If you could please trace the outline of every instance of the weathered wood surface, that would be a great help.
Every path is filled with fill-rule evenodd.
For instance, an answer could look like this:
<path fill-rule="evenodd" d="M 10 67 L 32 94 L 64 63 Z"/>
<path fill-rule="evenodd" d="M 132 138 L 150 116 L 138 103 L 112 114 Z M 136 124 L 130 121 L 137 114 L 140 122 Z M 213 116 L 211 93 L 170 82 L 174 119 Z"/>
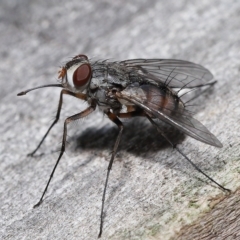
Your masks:
<path fill-rule="evenodd" d="M 0 239 L 96 239 L 98 234 L 102 192 L 111 151 L 117 132 L 116 127 L 98 111 L 82 121 L 70 127 L 68 149 L 59 165 L 42 205 L 35 209 L 31 208 L 39 199 L 58 155 L 56 151 L 60 145 L 62 133 L 62 125 L 64 117 L 74 114 L 86 106 L 82 103 L 69 97 L 64 100 L 63 115 L 58 125 L 52 130 L 39 152 L 40 156 L 33 158 L 26 157 L 27 153 L 34 149 L 50 124 L 56 111 L 59 93 L 59 89 L 43 89 L 28 94 L 20 98 L 15 95 L 24 89 L 44 84 L 56 82 L 58 67 L 75 55 L 82 53 L 102 59 L 109 58 L 118 59 L 141 58 L 172 58 L 183 59 L 202 64 L 211 70 L 218 81 L 212 92 L 198 102 L 205 105 L 194 116 L 210 129 L 222 142 L 224 147 L 220 149 L 214 148 L 187 137 L 173 135 L 182 143 L 178 146 L 203 170 L 234 193 L 226 195 L 190 167 L 179 154 L 166 145 L 153 128 L 145 122 L 127 121 L 121 145 L 111 173 L 105 208 L 106 214 L 102 239 L 233 239 L 240 232 L 239 215 L 239 191 L 233 192 L 239 188 L 240 144 L 240 2 L 232 0 L 218 1 L 119 1 L 29 1 L 5 0 L 0 3 L 1 61 L 0 68 L 0 133 Z"/>

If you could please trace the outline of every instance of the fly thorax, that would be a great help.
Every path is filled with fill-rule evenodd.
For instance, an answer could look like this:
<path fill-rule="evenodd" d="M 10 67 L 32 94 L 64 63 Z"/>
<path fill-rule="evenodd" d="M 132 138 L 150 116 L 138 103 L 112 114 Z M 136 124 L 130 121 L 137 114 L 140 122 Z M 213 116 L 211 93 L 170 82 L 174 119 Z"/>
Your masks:
<path fill-rule="evenodd" d="M 99 77 L 92 77 L 89 88 L 92 90 L 95 90 L 100 87 L 107 87 L 107 83 L 106 79 L 102 76 L 97 76 Z"/>
<path fill-rule="evenodd" d="M 145 91 L 140 87 L 138 83 L 133 83 L 135 84 L 132 84 L 122 91 L 120 92 L 124 95 L 130 98 L 134 98 L 134 99 L 139 101 L 142 102 L 142 103 L 147 101 L 147 97 Z M 129 106 L 134 105 L 133 103 L 127 100 L 120 98 L 118 99 L 120 103 L 126 106 Z"/>

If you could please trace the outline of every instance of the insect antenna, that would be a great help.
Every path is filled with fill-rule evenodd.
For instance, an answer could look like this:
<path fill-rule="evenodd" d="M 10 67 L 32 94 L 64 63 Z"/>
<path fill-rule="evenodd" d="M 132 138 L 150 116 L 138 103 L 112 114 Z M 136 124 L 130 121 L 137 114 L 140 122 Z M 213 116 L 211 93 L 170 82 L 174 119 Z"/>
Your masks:
<path fill-rule="evenodd" d="M 17 94 L 17 96 L 20 96 L 25 95 L 29 92 L 40 88 L 51 87 L 61 87 L 62 88 L 63 87 L 62 84 L 47 84 L 49 85 L 44 85 L 29 89 L 25 91 L 23 91 Z"/>
<path fill-rule="evenodd" d="M 190 163 L 196 170 L 202 174 L 207 178 L 214 183 L 221 189 L 230 193 L 231 191 L 231 190 L 224 187 L 218 183 L 212 178 L 205 173 L 194 163 L 175 145 L 177 144 L 173 144 L 170 140 L 159 127 L 152 119 L 147 113 L 146 116 L 151 123 L 156 127 L 158 132 L 162 135 L 173 148 L 174 149 L 175 149 Z"/>

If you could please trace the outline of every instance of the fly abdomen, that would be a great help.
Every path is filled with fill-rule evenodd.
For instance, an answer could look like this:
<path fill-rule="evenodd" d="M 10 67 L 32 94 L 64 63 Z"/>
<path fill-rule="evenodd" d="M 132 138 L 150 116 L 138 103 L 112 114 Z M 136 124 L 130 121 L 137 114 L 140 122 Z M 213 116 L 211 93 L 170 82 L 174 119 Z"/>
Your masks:
<path fill-rule="evenodd" d="M 144 91 L 146 95 L 146 99 L 144 103 L 147 106 L 151 109 L 158 111 L 163 111 L 163 112 L 167 111 L 172 115 L 184 109 L 184 105 L 180 98 L 175 94 L 175 92 L 164 86 L 162 87 L 158 87 L 150 85 L 144 85 L 142 86 L 141 87 L 143 91 Z"/>

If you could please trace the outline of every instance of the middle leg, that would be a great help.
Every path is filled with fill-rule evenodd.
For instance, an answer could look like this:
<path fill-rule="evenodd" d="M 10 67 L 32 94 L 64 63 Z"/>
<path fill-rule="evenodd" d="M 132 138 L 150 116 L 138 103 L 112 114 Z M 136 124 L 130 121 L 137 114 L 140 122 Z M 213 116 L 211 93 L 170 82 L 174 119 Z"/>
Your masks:
<path fill-rule="evenodd" d="M 123 129 L 123 125 L 122 123 L 116 115 L 110 112 L 105 113 L 107 114 L 108 118 L 118 126 L 119 130 L 119 132 L 116 140 L 114 146 L 110 161 L 108 166 L 106 179 L 105 182 L 103 194 L 102 199 L 102 204 L 100 220 L 100 229 L 98 237 L 99 239 L 101 236 L 103 227 L 104 209 L 105 198 L 106 194 L 106 190 L 107 188 L 110 171 L 111 170 L 114 159 L 117 152 L 118 147 L 121 139 Z"/>
<path fill-rule="evenodd" d="M 53 176 L 57 166 L 60 161 L 60 160 L 62 156 L 65 151 L 65 147 L 67 134 L 67 124 L 69 124 L 69 123 L 79 119 L 85 117 L 91 113 L 95 110 L 95 105 L 89 107 L 83 111 L 79 113 L 67 118 L 64 123 L 64 129 L 63 134 L 62 145 L 59 157 L 58 158 L 52 171 L 46 186 L 41 197 L 39 201 L 35 206 L 34 204 L 34 208 L 39 206 L 42 203 L 43 199 L 44 196 L 47 191 L 48 187 Z"/>

